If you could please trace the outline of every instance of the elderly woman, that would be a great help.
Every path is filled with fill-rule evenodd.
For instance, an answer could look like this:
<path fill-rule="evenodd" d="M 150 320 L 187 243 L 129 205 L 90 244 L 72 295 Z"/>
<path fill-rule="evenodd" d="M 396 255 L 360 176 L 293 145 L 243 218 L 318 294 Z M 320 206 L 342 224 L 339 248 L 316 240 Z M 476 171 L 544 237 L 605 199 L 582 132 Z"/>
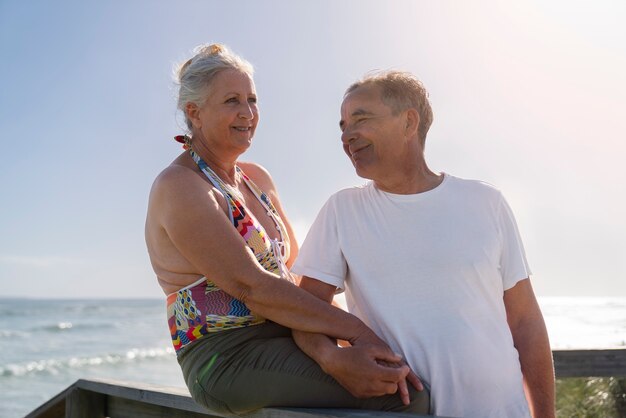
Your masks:
<path fill-rule="evenodd" d="M 298 253 L 292 229 L 280 204 L 275 186 L 268 172 L 258 165 L 237 160 L 250 147 L 259 119 L 252 66 L 220 44 L 199 47 L 194 57 L 181 66 L 178 72 L 179 91 L 178 106 L 184 113 L 190 134 L 176 138 L 186 150 L 158 175 L 151 190 L 146 225 L 146 240 L 151 261 L 159 282 L 167 296 L 168 322 L 177 357 L 190 392 L 195 401 L 216 412 L 241 413 L 267 406 L 335 407 L 424 411 L 425 395 L 407 407 L 395 392 L 399 385 L 403 390 L 403 401 L 407 403 L 405 378 L 409 372 L 407 367 L 380 367 L 388 383 L 371 394 L 388 395 L 367 399 L 357 399 L 296 346 L 291 336 L 291 329 L 320 333 L 366 347 L 385 344 L 357 318 L 320 300 L 297 286 L 288 270 Z M 377 359 L 392 362 L 401 360 L 388 349 L 378 352 Z"/>

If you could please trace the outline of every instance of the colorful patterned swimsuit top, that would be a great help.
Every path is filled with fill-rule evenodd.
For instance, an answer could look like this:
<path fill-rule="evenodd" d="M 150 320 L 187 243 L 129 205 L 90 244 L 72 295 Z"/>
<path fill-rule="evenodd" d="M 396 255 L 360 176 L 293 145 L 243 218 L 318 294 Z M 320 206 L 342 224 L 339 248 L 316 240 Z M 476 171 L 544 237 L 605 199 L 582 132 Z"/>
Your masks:
<path fill-rule="evenodd" d="M 251 312 L 243 302 L 231 296 L 219 288 L 205 276 L 194 283 L 168 295 L 167 300 L 168 323 L 174 347 L 178 354 L 183 347 L 209 333 L 255 325 L 265 322 L 264 318 Z M 284 225 L 277 211 L 266 194 L 259 189 L 243 172 L 240 168 L 236 167 L 237 172 L 241 175 L 245 183 L 257 198 L 274 222 L 282 240 L 271 239 L 253 214 L 247 210 L 236 197 L 237 192 L 223 182 L 197 154 L 190 149 L 190 154 L 200 169 L 222 194 L 228 203 L 230 220 L 264 269 L 292 282 L 294 281 L 285 264 L 284 243 Z"/>

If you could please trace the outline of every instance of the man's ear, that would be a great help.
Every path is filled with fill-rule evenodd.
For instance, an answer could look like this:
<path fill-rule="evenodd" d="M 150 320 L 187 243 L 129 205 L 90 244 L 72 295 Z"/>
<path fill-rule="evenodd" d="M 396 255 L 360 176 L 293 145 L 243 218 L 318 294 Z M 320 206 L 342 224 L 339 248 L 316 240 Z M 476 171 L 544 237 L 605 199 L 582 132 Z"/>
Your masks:
<path fill-rule="evenodd" d="M 408 137 L 416 136 L 418 135 L 418 131 L 420 120 L 419 114 L 416 109 L 410 108 L 406 111 L 406 123 L 405 132 Z"/>
<path fill-rule="evenodd" d="M 198 106 L 194 103 L 188 102 L 185 106 L 185 113 L 187 117 L 191 122 L 194 127 L 194 128 L 199 129 L 201 128 L 201 122 L 199 116 L 199 112 L 200 110 Z"/>

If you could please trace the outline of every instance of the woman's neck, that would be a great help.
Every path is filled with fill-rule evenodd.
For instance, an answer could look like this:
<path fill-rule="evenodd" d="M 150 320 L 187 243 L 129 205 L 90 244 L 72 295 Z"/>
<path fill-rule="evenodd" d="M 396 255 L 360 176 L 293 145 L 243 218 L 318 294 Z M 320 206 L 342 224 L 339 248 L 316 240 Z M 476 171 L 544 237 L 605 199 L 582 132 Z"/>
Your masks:
<path fill-rule="evenodd" d="M 192 143 L 192 150 L 202 158 L 202 159 L 222 180 L 231 186 L 237 187 L 239 178 L 236 168 L 237 159 L 238 155 L 228 156 L 219 154 L 205 146 L 202 141 L 197 141 L 197 143 Z"/>

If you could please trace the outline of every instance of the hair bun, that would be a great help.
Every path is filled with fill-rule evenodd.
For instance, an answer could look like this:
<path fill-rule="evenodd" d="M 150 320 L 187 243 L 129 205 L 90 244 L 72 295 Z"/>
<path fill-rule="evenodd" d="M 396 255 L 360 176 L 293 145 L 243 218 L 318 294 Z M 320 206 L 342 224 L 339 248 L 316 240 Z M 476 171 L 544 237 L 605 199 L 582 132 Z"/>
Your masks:
<path fill-rule="evenodd" d="M 194 52 L 196 56 L 210 56 L 219 55 L 225 53 L 227 49 L 224 45 L 220 44 L 212 44 L 206 45 L 200 45 L 199 47 L 195 48 Z"/>
<path fill-rule="evenodd" d="M 209 47 L 210 52 L 208 52 L 212 55 L 215 55 L 220 53 L 223 52 L 224 49 L 222 45 L 220 44 L 213 44 L 209 45 Z"/>

